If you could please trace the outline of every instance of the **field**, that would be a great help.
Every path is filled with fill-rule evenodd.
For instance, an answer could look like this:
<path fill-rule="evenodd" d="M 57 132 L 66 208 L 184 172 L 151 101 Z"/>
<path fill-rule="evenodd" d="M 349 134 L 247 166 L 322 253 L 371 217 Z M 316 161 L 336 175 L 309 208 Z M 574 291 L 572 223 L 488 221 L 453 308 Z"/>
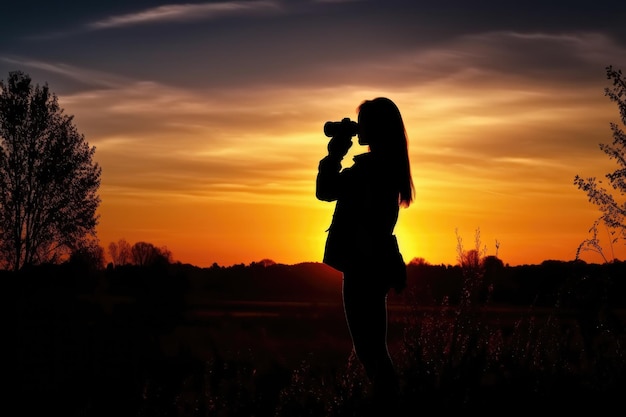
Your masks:
<path fill-rule="evenodd" d="M 179 300 L 169 283 L 158 291 L 142 284 L 139 291 L 118 291 L 100 284 L 78 291 L 73 286 L 41 285 L 41 278 L 36 285 L 19 285 L 12 300 L 17 316 L 14 358 L 18 366 L 16 408 L 21 416 L 61 411 L 67 416 L 363 416 L 371 409 L 368 382 L 353 355 L 338 292 L 313 301 L 231 299 L 202 295 L 195 286 L 181 288 Z M 589 299 L 591 292 L 557 298 L 553 304 L 509 304 L 492 302 L 494 291 L 482 292 L 467 279 L 459 295 L 424 301 L 424 290 L 411 286 L 401 295 L 389 295 L 389 348 L 401 378 L 401 391 L 390 415 L 417 415 L 469 411 L 492 415 L 543 410 L 604 412 L 620 406 L 626 384 L 626 310 L 601 298 Z M 158 274 L 148 271 L 152 286 Z M 573 297 L 587 302 L 565 302 Z"/>

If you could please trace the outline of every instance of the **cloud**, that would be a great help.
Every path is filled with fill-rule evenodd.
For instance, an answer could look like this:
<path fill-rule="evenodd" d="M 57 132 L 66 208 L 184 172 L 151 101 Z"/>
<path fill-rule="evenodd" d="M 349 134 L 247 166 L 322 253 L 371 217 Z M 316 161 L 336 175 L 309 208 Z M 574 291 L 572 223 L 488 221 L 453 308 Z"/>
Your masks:
<path fill-rule="evenodd" d="M 122 15 L 112 16 L 105 19 L 93 22 L 86 25 L 89 29 L 97 30 L 145 24 L 165 22 L 184 22 L 195 20 L 211 19 L 231 15 L 271 12 L 280 10 L 279 4 L 274 1 L 236 1 L 234 2 L 228 2 L 174 5 L 166 5 L 148 9 L 133 13 Z"/>
<path fill-rule="evenodd" d="M 92 87 L 99 88 L 114 88 L 119 87 L 130 82 L 127 78 L 121 76 L 94 70 L 87 69 L 63 63 L 55 63 L 24 57 L 12 57 L 0 56 L 0 60 L 9 64 L 43 71 L 46 73 L 56 74 Z"/>
<path fill-rule="evenodd" d="M 106 173 L 102 187 L 103 196 L 132 197 L 152 195 L 186 196 L 200 199 L 229 200 L 247 200 L 253 195 L 256 202 L 275 202 L 281 198 L 294 204 L 310 200 L 310 180 L 302 181 L 314 174 L 320 150 L 326 148 L 320 134 L 310 135 L 305 118 L 311 107 L 305 104 L 312 96 L 302 97 L 296 102 L 296 92 L 265 90 L 218 91 L 186 90 L 152 82 L 132 82 L 115 89 L 94 90 L 61 97 L 60 103 L 75 119 L 79 129 L 97 149 L 97 158 Z M 321 132 L 322 121 L 313 116 L 315 123 L 314 130 Z M 307 145 L 317 148 L 311 153 Z"/>
<path fill-rule="evenodd" d="M 601 77 L 605 66 L 612 63 L 617 67 L 626 66 L 626 49 L 614 39 L 604 34 L 588 32 L 559 34 L 534 32 L 526 33 L 507 31 L 495 31 L 461 36 L 436 44 L 414 45 L 395 50 L 390 48 L 374 58 L 366 57 L 356 60 L 348 55 L 345 61 L 332 62 L 317 71 L 318 78 L 337 80 L 344 83 L 378 85 L 413 85 L 417 83 L 429 84 L 441 80 L 478 87 L 483 84 L 516 84 L 523 80 L 531 80 L 535 83 L 547 86 L 579 84 L 599 73 Z M 350 71 L 345 71 L 349 61 L 356 62 Z"/>
<path fill-rule="evenodd" d="M 39 67 L 82 80 L 100 80 L 102 88 L 61 96 L 60 104 L 74 116 L 79 128 L 97 148 L 97 157 L 107 172 L 102 191 L 109 194 L 160 193 L 246 201 L 253 194 L 258 201 L 272 201 L 281 195 L 284 201 L 295 202 L 309 201 L 318 160 L 325 151 L 326 142 L 321 132 L 323 121 L 355 116 L 355 107 L 364 99 L 385 94 L 398 103 L 407 124 L 417 177 L 441 177 L 450 189 L 458 186 L 459 178 L 474 178 L 477 186 L 488 180 L 491 191 L 509 187 L 520 178 L 530 178 L 539 171 L 566 184 L 574 166 L 582 166 L 591 149 L 608 134 L 609 111 L 614 109 L 602 93 L 604 59 L 623 50 L 608 38 L 594 34 L 552 35 L 497 32 L 460 37 L 446 44 L 399 53 L 382 61 L 362 61 L 342 71 L 355 75 L 351 68 L 361 68 L 350 84 L 344 77 L 311 78 L 298 86 L 282 80 L 267 79 L 258 85 L 174 87 L 163 81 L 127 80 L 66 65 L 35 63 Z M 542 62 L 549 64 L 547 70 L 542 70 Z M 351 153 L 363 152 L 355 146 Z"/>

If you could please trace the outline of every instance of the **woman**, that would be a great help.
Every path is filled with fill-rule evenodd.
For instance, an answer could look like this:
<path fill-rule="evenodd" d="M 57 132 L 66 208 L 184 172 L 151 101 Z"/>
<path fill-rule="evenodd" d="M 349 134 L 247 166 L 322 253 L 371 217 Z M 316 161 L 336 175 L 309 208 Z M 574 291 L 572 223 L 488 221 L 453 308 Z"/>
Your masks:
<path fill-rule="evenodd" d="M 343 300 L 345 313 L 355 352 L 365 369 L 367 376 L 372 383 L 375 398 L 388 398 L 397 392 L 397 381 L 393 365 L 387 347 L 387 294 L 391 288 L 401 291 L 406 284 L 406 268 L 393 233 L 398 217 L 400 207 L 408 207 L 413 199 L 414 189 L 409 162 L 407 137 L 402 117 L 396 105 L 389 98 L 380 97 L 362 102 L 358 109 L 358 119 L 357 132 L 359 145 L 369 145 L 369 152 L 355 156 L 353 165 L 342 170 L 341 162 L 352 144 L 352 132 L 347 129 L 333 137 L 328 144 L 329 154 L 320 161 L 316 184 L 316 197 L 324 201 L 337 201 L 328 233 L 323 262 L 343 272 Z"/>

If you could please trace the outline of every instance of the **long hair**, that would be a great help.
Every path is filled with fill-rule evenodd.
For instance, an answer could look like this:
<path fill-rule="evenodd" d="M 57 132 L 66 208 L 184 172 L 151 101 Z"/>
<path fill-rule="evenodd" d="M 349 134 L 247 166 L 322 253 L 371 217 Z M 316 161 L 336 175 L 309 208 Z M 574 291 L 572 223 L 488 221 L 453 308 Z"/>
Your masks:
<path fill-rule="evenodd" d="M 382 156 L 391 178 L 392 184 L 397 190 L 399 194 L 399 204 L 404 207 L 408 207 L 413 200 L 414 189 L 408 152 L 408 139 L 404 123 L 399 110 L 395 103 L 386 97 L 379 97 L 361 103 L 358 108 L 359 120 L 367 126 L 370 150 Z"/>

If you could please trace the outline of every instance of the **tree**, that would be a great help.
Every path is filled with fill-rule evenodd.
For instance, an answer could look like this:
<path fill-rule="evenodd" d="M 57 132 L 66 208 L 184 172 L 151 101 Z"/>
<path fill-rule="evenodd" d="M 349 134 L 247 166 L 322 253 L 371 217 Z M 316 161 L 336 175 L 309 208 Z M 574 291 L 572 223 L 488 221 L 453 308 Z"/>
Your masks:
<path fill-rule="evenodd" d="M 96 240 L 86 240 L 80 244 L 81 246 L 73 250 L 69 258 L 69 263 L 76 266 L 80 266 L 88 270 L 100 270 L 104 268 L 105 262 L 104 248 L 101 247 Z"/>
<path fill-rule="evenodd" d="M 148 266 L 168 264 L 171 262 L 171 252 L 166 248 L 159 248 L 148 242 L 136 242 L 131 249 L 132 258 L 135 265 L 142 266 Z"/>
<path fill-rule="evenodd" d="M 130 264 L 132 261 L 131 245 L 124 239 L 120 239 L 117 243 L 111 242 L 108 247 L 109 254 L 112 262 L 114 266 L 118 266 Z"/>
<path fill-rule="evenodd" d="M 50 92 L 48 85 L 33 85 L 29 76 L 21 71 L 10 72 L 7 82 L 0 81 L 0 263 L 6 268 L 18 270 L 25 266 L 48 262 L 58 262 L 66 258 L 74 249 L 80 248 L 85 239 L 95 238 L 98 219 L 96 212 L 100 202 L 97 192 L 100 184 L 101 167 L 93 161 L 95 147 L 90 147 L 73 123 L 73 116 L 66 115 L 58 103 L 57 95 Z"/>
<path fill-rule="evenodd" d="M 114 242 L 110 242 L 108 246 L 108 252 L 111 259 L 111 262 L 113 266 L 115 266 L 120 265 L 119 261 L 119 257 L 118 253 L 119 253 L 117 244 Z"/>
<path fill-rule="evenodd" d="M 576 174 L 574 184 L 586 193 L 589 200 L 599 208 L 602 214 L 594 223 L 590 230 L 592 236 L 580 244 L 577 253 L 577 260 L 581 251 L 590 250 L 598 253 L 607 261 L 598 236 L 598 229 L 602 224 L 607 228 L 610 237 L 609 244 L 613 254 L 613 245 L 621 241 L 626 244 L 626 201 L 624 197 L 626 193 L 626 132 L 616 123 L 610 123 L 613 139 L 612 144 L 599 144 L 600 149 L 618 164 L 619 168 L 612 172 L 605 175 L 609 182 L 613 191 L 608 190 L 600 185 L 603 181 L 597 181 L 595 177 L 582 178 Z M 611 66 L 607 66 L 606 71 L 607 79 L 611 80 L 612 86 L 605 88 L 605 95 L 617 104 L 622 124 L 626 126 L 626 81 L 621 70 L 616 70 Z"/>

